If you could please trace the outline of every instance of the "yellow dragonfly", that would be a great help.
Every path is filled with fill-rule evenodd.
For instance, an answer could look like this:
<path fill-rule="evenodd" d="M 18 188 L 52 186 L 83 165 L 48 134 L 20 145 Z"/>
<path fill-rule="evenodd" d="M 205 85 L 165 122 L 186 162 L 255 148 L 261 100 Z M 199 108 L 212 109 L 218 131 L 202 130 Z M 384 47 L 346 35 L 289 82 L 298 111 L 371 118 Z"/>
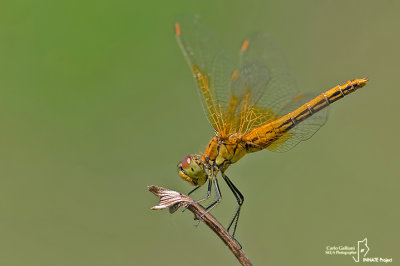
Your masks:
<path fill-rule="evenodd" d="M 197 19 L 193 18 L 182 21 L 175 24 L 175 34 L 179 45 L 196 81 L 199 93 L 206 113 L 215 133 L 203 153 L 187 155 L 178 164 L 178 175 L 196 187 L 188 194 L 190 194 L 208 181 L 208 188 L 206 197 L 196 202 L 209 199 L 213 186 L 216 194 L 216 200 L 205 209 L 209 211 L 221 201 L 221 195 L 216 174 L 220 173 L 237 200 L 238 206 L 234 216 L 227 228 L 228 233 L 233 226 L 232 237 L 234 237 L 244 197 L 225 173 L 229 166 L 241 159 L 244 155 L 265 149 L 282 152 L 291 149 L 300 142 L 308 139 L 326 122 L 328 106 L 343 97 L 366 85 L 367 78 L 356 79 L 346 82 L 320 94 L 302 94 L 298 91 L 294 80 L 290 75 L 279 52 L 274 46 L 266 34 L 255 34 L 244 40 L 240 47 L 238 60 L 234 63 L 226 54 L 208 30 L 204 29 Z"/>

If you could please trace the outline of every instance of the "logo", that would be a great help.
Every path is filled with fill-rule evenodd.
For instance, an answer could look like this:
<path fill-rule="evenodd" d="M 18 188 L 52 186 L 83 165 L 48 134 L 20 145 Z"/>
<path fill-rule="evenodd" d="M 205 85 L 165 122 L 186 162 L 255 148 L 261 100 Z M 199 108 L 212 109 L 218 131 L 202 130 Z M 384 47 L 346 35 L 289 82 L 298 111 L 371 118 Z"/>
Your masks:
<path fill-rule="evenodd" d="M 364 262 L 375 263 L 373 262 L 382 263 L 390 263 L 394 260 L 392 258 L 373 256 L 375 257 L 367 257 L 367 255 L 370 251 L 370 247 L 368 246 L 368 242 L 367 238 L 362 239 L 364 240 L 357 241 L 357 245 L 352 246 L 344 245 L 330 245 L 326 246 L 325 250 L 325 254 L 328 255 L 345 255 L 343 256 L 351 255 L 355 263 Z"/>
<path fill-rule="evenodd" d="M 357 260 L 353 255 L 353 258 L 355 262 L 359 262 L 360 257 L 360 253 L 364 258 L 366 256 L 369 251 L 369 248 L 367 244 L 367 238 L 363 239 L 365 240 L 359 241 L 357 243 Z"/>

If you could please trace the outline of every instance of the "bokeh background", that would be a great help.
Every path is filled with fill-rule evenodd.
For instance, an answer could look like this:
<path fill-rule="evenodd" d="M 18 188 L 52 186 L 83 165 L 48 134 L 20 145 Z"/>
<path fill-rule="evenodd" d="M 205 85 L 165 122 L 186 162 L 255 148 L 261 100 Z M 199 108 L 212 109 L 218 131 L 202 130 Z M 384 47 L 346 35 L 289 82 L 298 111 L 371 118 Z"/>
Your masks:
<path fill-rule="evenodd" d="M 370 249 L 369 256 L 394 258 L 390 265 L 399 265 L 398 249 L 400 216 L 399 123 L 400 2 L 396 0 L 288 1 L 67 1 L 0 1 L 0 265 L 76 265 L 236 265 L 235 258 L 216 236 L 203 224 L 196 228 L 190 212 L 171 214 L 166 211 L 150 211 L 158 201 L 145 187 L 152 184 L 186 192 L 192 188 L 176 175 L 176 164 L 187 153 L 202 152 L 213 133 L 204 115 L 190 72 L 176 43 L 172 25 L 181 14 L 199 14 L 205 25 L 213 30 L 227 47 L 237 47 L 248 32 L 268 30 L 285 55 L 301 90 L 328 88 L 353 78 L 367 76 L 370 80 L 365 88 L 335 104 L 331 110 L 329 122 L 309 141 L 302 143 L 288 153 L 261 152 L 247 156 L 228 170 L 229 176 L 246 197 L 237 236 L 254 265 L 354 265 L 351 256 L 332 256 L 324 254 L 327 245 L 356 245 L 357 241 L 367 237 Z M 223 203 L 212 213 L 226 225 L 233 215 L 235 200 L 222 181 Z"/>

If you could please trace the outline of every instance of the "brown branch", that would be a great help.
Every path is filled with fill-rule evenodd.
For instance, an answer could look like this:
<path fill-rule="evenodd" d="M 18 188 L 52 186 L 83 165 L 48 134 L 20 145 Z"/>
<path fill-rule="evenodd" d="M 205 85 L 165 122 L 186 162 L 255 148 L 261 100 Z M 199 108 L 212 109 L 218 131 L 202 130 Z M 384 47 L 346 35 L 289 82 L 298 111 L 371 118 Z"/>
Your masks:
<path fill-rule="evenodd" d="M 197 203 L 193 203 L 193 199 L 181 193 L 164 188 L 155 186 L 148 186 L 148 190 L 158 197 L 160 198 L 159 204 L 151 208 L 153 210 L 157 210 L 162 209 L 169 208 L 170 213 L 175 212 L 179 207 L 183 206 L 188 208 L 192 212 L 193 212 L 196 218 L 202 217 L 201 220 L 203 222 L 218 235 L 218 236 L 228 247 L 231 251 L 236 257 L 242 265 L 252 265 L 250 261 L 243 251 L 241 247 L 231 236 L 225 229 L 218 221 L 215 217 L 205 211 L 205 210 L 201 205 Z"/>

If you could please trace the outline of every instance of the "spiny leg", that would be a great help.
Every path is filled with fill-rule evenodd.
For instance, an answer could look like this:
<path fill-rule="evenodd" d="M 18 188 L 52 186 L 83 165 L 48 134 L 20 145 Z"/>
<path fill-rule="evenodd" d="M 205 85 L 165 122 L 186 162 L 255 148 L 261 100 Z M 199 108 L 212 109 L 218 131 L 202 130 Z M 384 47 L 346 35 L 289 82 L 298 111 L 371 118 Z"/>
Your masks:
<path fill-rule="evenodd" d="M 218 181 L 215 177 L 213 180 L 213 182 L 216 193 L 217 198 L 216 201 L 211 204 L 207 207 L 205 208 L 207 213 L 208 212 L 211 211 L 213 207 L 214 208 L 221 200 L 222 196 L 219 186 Z"/>
<path fill-rule="evenodd" d="M 236 219 L 232 236 L 234 237 L 236 232 L 238 222 L 240 214 L 241 208 L 244 202 L 244 197 L 242 194 L 227 176 L 224 177 L 226 177 L 225 181 L 227 181 L 228 185 L 231 189 L 238 203 L 238 208 L 229 226 L 228 227 L 228 231 L 229 231 L 231 227 L 234 220 Z"/>
<path fill-rule="evenodd" d="M 187 195 L 188 196 L 194 192 L 199 188 L 201 187 L 199 186 L 196 187 L 190 191 Z"/>
<path fill-rule="evenodd" d="M 228 233 L 234 222 L 235 222 L 233 231 L 232 236 L 234 238 L 238 222 L 241 209 L 242 206 L 244 201 L 244 197 L 242 194 L 230 180 L 223 172 L 222 175 L 224 179 L 234 195 L 237 201 L 238 205 L 237 211 L 236 212 L 234 216 L 227 229 Z"/>
<path fill-rule="evenodd" d="M 220 203 L 222 196 L 219 186 L 218 181 L 214 176 L 212 181 L 214 185 L 214 187 L 216 194 L 217 198 L 216 201 L 215 201 L 207 207 L 205 209 L 205 213 L 203 214 L 199 217 L 199 221 L 197 225 L 195 226 L 198 226 L 200 222 L 200 221 L 205 214 L 209 212 L 219 203 Z"/>
<path fill-rule="evenodd" d="M 209 198 L 211 194 L 211 187 L 212 189 L 211 184 L 212 180 L 210 179 L 209 178 L 208 183 L 207 193 L 206 197 L 203 198 L 196 201 L 193 201 L 186 206 L 184 208 L 182 211 L 183 212 L 190 206 L 195 203 L 196 203 L 209 199 Z M 189 195 L 198 189 L 201 186 L 199 186 L 197 187 L 188 193 L 188 195 Z"/>

